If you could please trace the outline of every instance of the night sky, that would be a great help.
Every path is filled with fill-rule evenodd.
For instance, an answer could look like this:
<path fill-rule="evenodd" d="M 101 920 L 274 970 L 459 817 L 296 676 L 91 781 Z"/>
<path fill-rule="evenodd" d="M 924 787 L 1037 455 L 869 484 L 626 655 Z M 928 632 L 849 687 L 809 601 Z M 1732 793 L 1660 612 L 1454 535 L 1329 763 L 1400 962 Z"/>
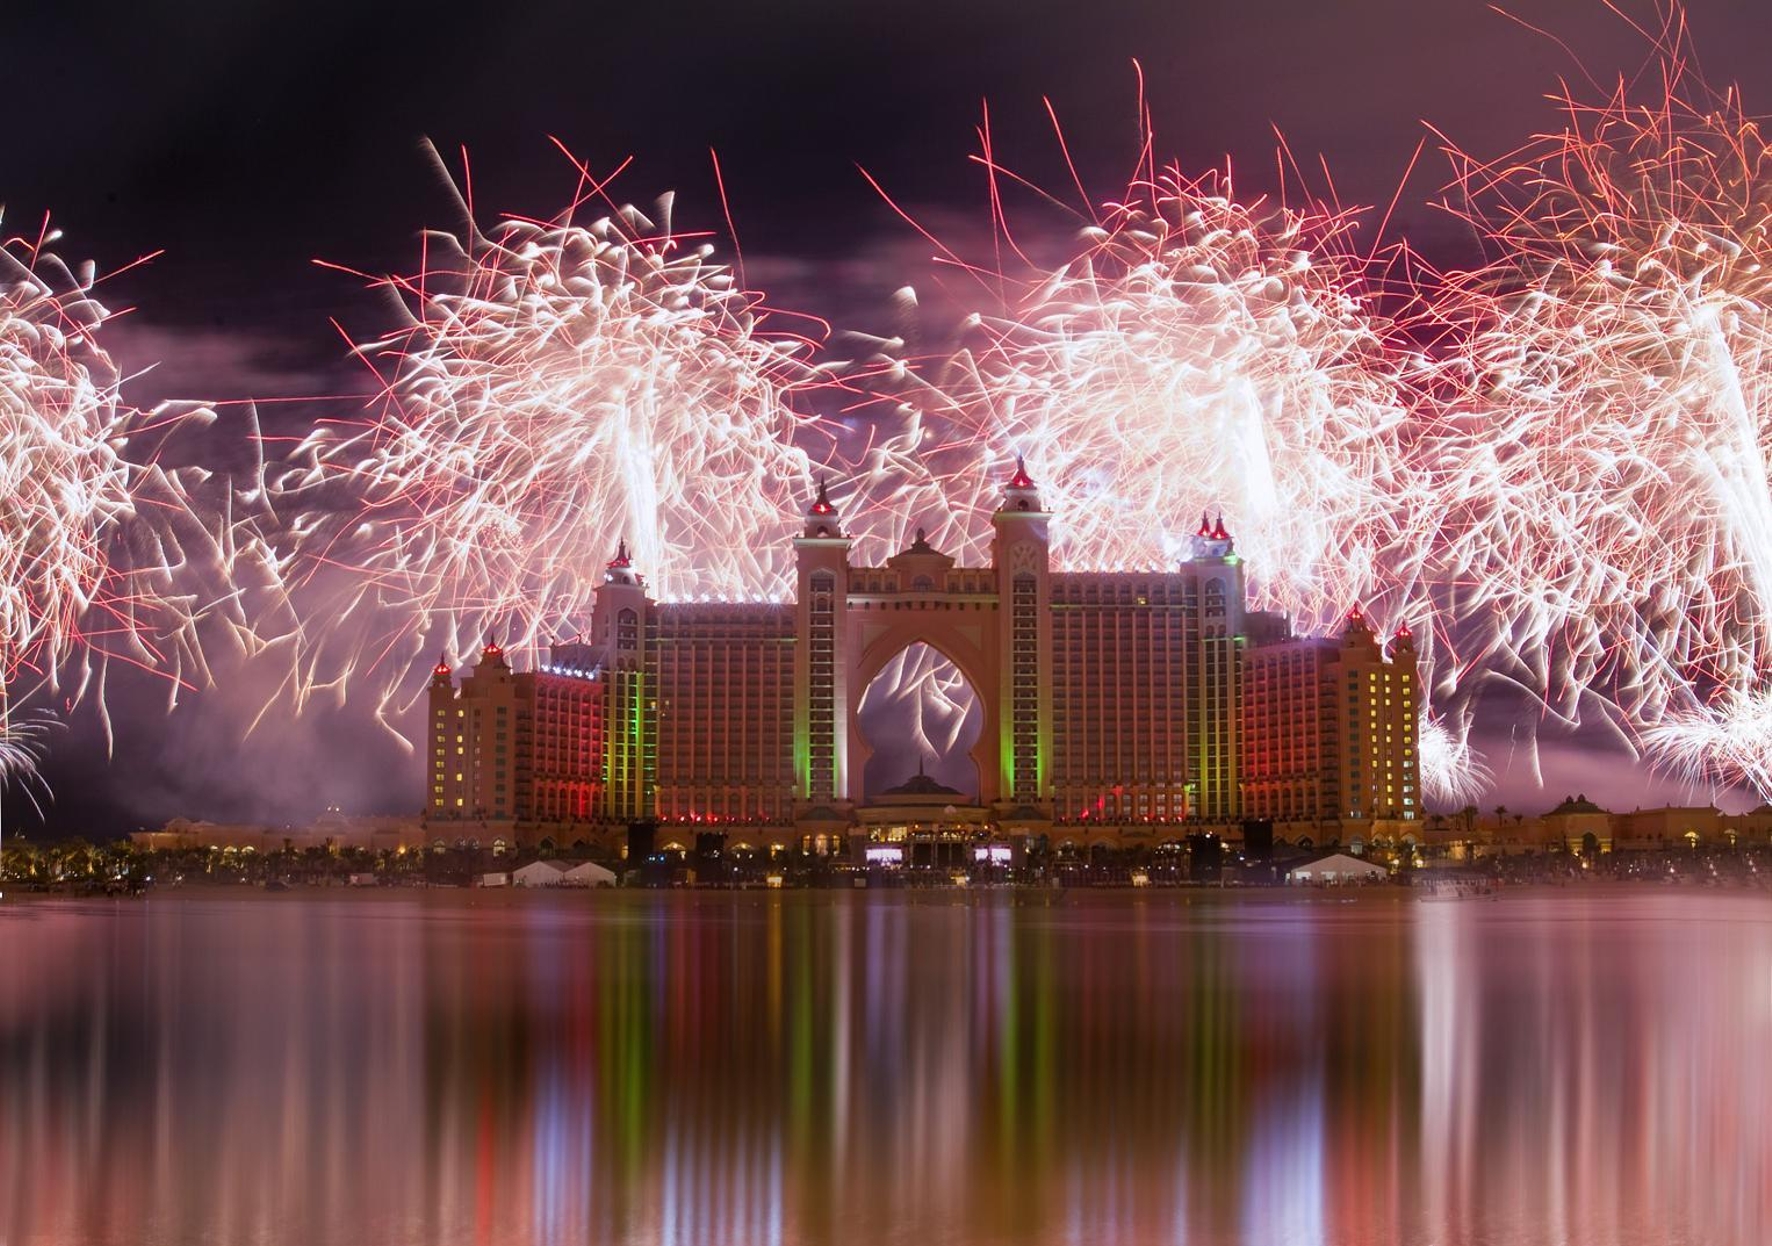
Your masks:
<path fill-rule="evenodd" d="M 612 193 L 641 204 L 676 189 L 680 227 L 721 225 L 708 149 L 717 149 L 750 277 L 777 302 L 865 330 L 888 330 L 886 295 L 904 284 L 929 285 L 928 245 L 896 219 L 856 169 L 860 163 L 937 231 L 981 234 L 989 218 L 973 132 L 987 100 L 1000 161 L 1049 186 L 1067 181 L 1040 98 L 1052 98 L 1085 182 L 1100 196 L 1122 182 L 1136 155 L 1136 59 L 1142 63 L 1159 152 L 1196 171 L 1232 159 L 1243 195 L 1273 188 L 1275 126 L 1303 162 L 1325 156 L 1343 204 L 1388 202 L 1429 120 L 1471 152 L 1498 156 L 1556 120 L 1543 96 L 1584 67 L 1603 82 L 1646 64 L 1646 43 L 1598 0 L 1520 0 L 1510 11 L 1561 38 L 1580 58 L 1474 0 L 1266 0 L 1258 5 L 1167 0 L 914 0 L 865 7 L 834 0 L 476 5 L 212 0 L 118 6 L 23 4 L 0 18 L 0 57 L 10 109 L 0 186 L 7 232 L 33 232 L 46 209 L 66 233 L 61 253 L 113 269 L 150 250 L 164 255 L 104 288 L 107 303 L 138 309 L 109 332 L 126 368 L 162 363 L 128 392 L 135 401 L 353 395 L 365 386 L 329 319 L 366 333 L 390 322 L 377 297 L 315 258 L 369 271 L 411 270 L 420 228 L 459 226 L 457 207 L 421 144 L 470 152 L 478 213 L 552 214 L 573 190 L 575 171 L 548 141 L 552 134 L 597 170 L 636 157 Z M 361 811 L 414 807 L 419 770 L 351 707 L 242 741 L 243 689 L 188 695 L 169 720 L 152 706 L 161 691 L 124 684 L 111 763 L 88 711 L 59 735 L 49 767 L 51 830 L 107 833 L 181 814 L 301 819 L 329 800 Z M 1510 808 L 1539 809 L 1579 786 L 1615 808 L 1684 792 L 1640 777 L 1597 740 L 1550 741 L 1543 793 L 1507 749 L 1504 720 L 1490 742 Z M 1688 7 L 1707 78 L 1742 84 L 1750 111 L 1772 99 L 1764 0 L 1691 0 Z M 1456 263 L 1471 247 L 1447 217 L 1425 206 L 1447 173 L 1431 145 L 1401 198 L 1396 224 L 1433 258 Z M 270 405 L 271 419 L 299 423 L 327 404 Z"/>

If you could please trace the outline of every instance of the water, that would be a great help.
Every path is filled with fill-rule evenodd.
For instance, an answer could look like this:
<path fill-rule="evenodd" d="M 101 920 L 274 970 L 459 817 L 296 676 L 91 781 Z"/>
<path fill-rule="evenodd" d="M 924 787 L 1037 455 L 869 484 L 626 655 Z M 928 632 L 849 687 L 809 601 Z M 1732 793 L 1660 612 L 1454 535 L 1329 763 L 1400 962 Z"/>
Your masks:
<path fill-rule="evenodd" d="M 1694 1244 L 1772 1241 L 1772 900 L 1747 894 L 1646 888 L 1455 901 L 1109 894 L 375 894 L 161 896 L 145 902 L 25 902 L 0 905 L 0 1245 L 98 1244 L 563 1243 L 1179 1243 Z"/>

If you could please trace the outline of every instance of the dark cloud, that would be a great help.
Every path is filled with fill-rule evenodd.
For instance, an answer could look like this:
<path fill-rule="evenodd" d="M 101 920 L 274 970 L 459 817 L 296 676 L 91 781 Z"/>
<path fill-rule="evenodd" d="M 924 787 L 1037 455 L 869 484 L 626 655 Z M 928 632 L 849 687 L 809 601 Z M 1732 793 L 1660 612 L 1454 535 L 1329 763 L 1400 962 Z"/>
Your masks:
<path fill-rule="evenodd" d="M 254 401 L 268 408 L 293 399 L 312 406 L 317 395 L 359 403 L 367 389 L 367 368 L 341 359 L 316 363 L 311 345 L 282 328 L 160 324 L 137 312 L 114 319 L 104 330 L 105 345 L 125 377 L 125 396 L 134 404 L 147 409 L 167 401 L 236 405 Z"/>

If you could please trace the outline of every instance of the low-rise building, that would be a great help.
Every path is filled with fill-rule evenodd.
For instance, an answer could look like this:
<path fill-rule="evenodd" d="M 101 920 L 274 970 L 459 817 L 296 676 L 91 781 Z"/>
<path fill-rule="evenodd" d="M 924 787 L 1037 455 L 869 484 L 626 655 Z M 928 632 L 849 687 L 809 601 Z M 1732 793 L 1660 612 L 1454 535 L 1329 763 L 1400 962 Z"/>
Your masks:
<path fill-rule="evenodd" d="M 396 816 L 347 816 L 331 810 L 309 824 L 223 823 L 179 817 L 171 819 L 157 830 L 134 832 L 129 838 L 136 847 L 152 850 L 228 849 L 269 853 L 287 850 L 358 848 L 375 850 L 414 849 L 426 842 L 425 830 L 419 818 Z"/>
<path fill-rule="evenodd" d="M 1573 853 L 1611 852 L 1614 848 L 1617 819 L 1582 795 L 1568 797 L 1536 820 L 1538 833 L 1535 838 L 1546 848 L 1560 848 Z"/>

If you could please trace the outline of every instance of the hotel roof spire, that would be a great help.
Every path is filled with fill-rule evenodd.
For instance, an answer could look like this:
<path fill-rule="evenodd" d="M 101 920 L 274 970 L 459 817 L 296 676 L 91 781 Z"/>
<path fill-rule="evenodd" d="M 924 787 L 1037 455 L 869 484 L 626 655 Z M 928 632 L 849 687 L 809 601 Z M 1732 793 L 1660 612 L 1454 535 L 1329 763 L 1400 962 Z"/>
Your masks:
<path fill-rule="evenodd" d="M 998 513 L 1015 512 L 1041 514 L 1042 510 L 1036 484 L 1027 470 L 1023 455 L 1017 453 L 1015 461 L 1015 469 L 1005 486 L 1003 498 L 998 507 Z"/>
<path fill-rule="evenodd" d="M 1210 511 L 1202 511 L 1199 529 L 1192 536 L 1190 560 L 1229 560 L 1235 553 L 1233 540 L 1225 524 L 1223 512 L 1220 508 L 1215 521 Z"/>
<path fill-rule="evenodd" d="M 613 558 L 608 562 L 603 580 L 604 584 L 608 585 L 643 586 L 643 579 L 633 568 L 632 554 L 628 547 L 624 536 L 618 542 L 618 548 Z"/>
<path fill-rule="evenodd" d="M 816 494 L 805 515 L 802 537 L 810 539 L 846 539 L 841 529 L 838 509 L 830 498 L 827 479 L 821 475 L 818 479 Z"/>

